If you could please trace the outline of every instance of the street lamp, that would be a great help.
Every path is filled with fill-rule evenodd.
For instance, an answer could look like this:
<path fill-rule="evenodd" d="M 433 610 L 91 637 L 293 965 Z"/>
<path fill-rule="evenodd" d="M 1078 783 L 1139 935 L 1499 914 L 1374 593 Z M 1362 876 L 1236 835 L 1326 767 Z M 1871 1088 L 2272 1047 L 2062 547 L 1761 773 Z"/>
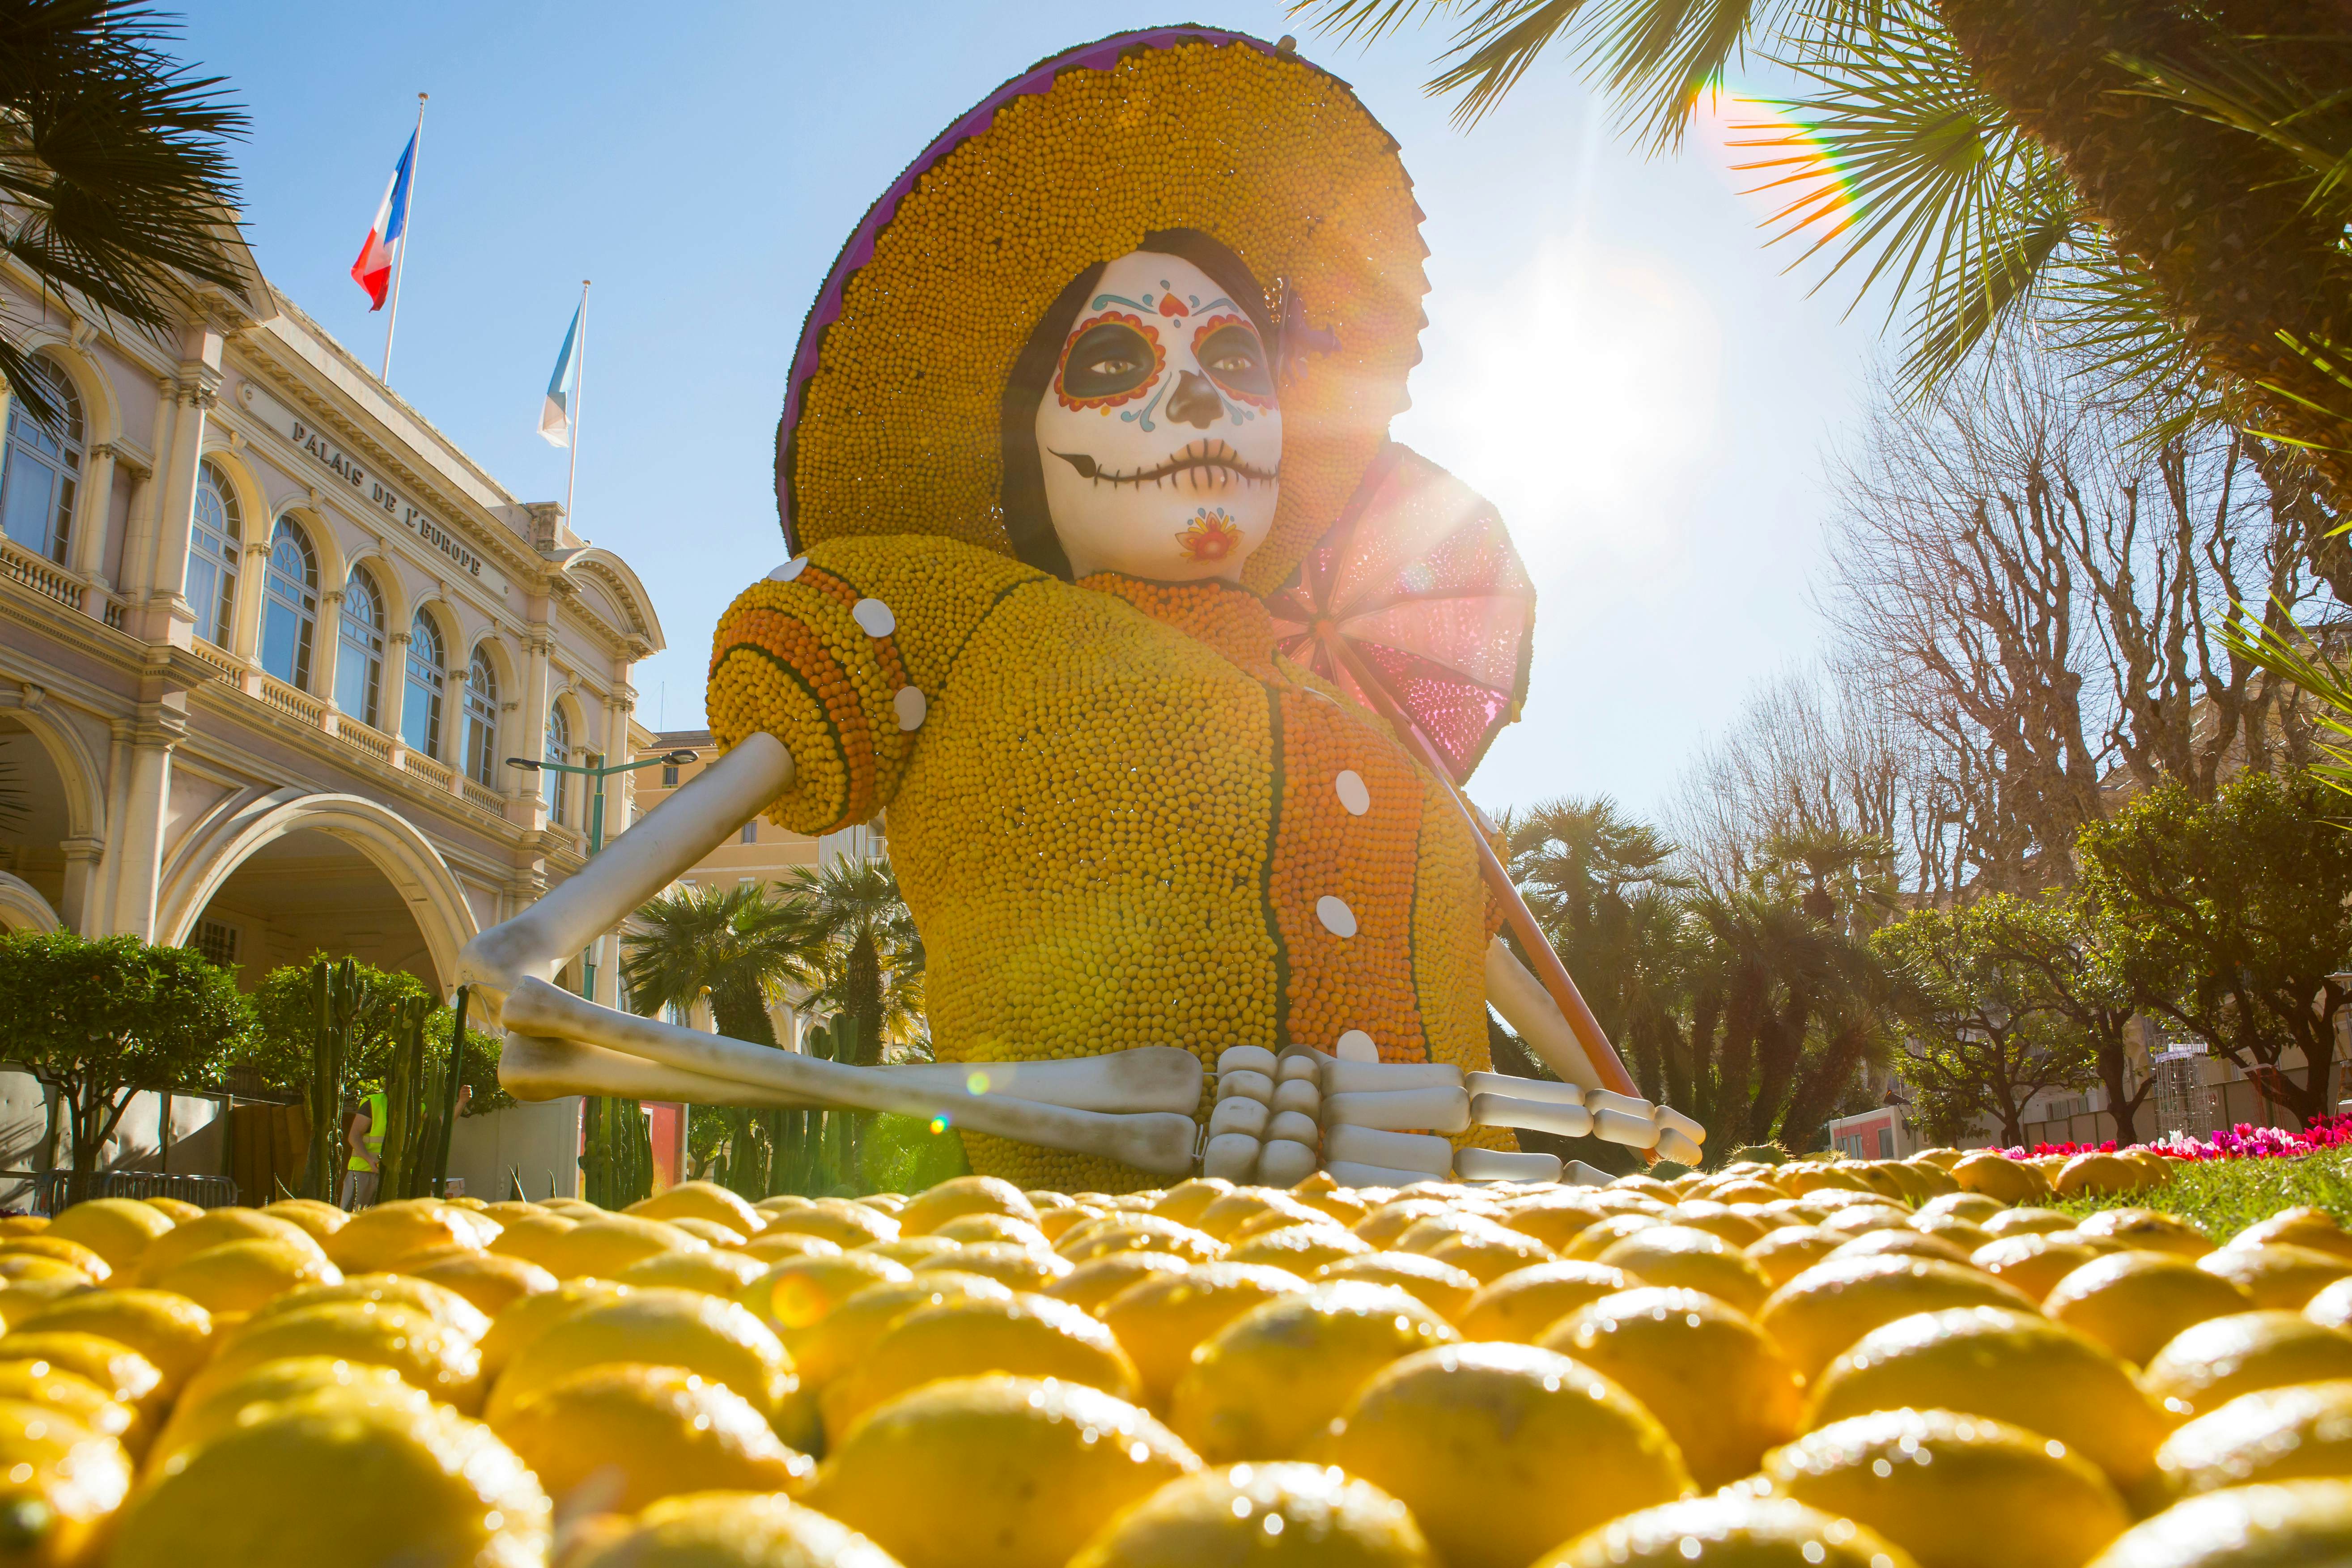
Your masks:
<path fill-rule="evenodd" d="M 602 849 L 605 795 L 604 782 L 609 776 L 658 764 L 676 766 L 694 763 L 698 754 L 690 749 L 681 749 L 600 767 L 562 763 L 517 757 L 505 758 L 506 764 L 530 773 L 552 772 L 577 774 L 595 781 L 591 802 L 588 855 L 592 857 Z M 594 967 L 592 953 L 583 953 L 583 996 L 593 1001 Z"/>

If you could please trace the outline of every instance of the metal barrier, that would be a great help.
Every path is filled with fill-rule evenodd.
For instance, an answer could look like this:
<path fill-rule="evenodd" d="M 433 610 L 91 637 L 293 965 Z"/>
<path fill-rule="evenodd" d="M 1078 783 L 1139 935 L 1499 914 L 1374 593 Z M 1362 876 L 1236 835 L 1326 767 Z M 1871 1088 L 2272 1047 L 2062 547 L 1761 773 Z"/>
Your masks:
<path fill-rule="evenodd" d="M 139 1171 L 108 1171 L 90 1173 L 75 1192 L 75 1173 L 67 1169 L 29 1173 L 35 1187 L 35 1213 L 51 1216 L 76 1201 L 99 1197 L 146 1198 L 169 1196 L 209 1209 L 236 1205 L 239 1191 L 235 1181 L 225 1176 Z"/>

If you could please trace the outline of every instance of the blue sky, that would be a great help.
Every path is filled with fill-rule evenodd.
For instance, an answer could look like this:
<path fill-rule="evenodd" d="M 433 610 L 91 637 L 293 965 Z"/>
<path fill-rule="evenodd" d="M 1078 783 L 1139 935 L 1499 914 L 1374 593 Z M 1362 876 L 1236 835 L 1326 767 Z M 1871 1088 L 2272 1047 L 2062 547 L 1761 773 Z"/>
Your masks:
<path fill-rule="evenodd" d="M 594 279 L 576 519 L 581 532 L 630 559 L 653 592 L 671 649 L 639 668 L 640 717 L 671 728 L 697 727 L 710 627 L 736 590 L 782 558 L 771 488 L 772 443 L 792 343 L 825 267 L 866 206 L 932 135 L 1001 80 L 1062 47 L 1126 27 L 1191 18 L 1273 37 L 1299 28 L 1265 0 L 1185 8 L 1039 0 L 989 5 L 419 4 L 395 8 L 214 0 L 189 16 L 186 53 L 232 79 L 257 122 L 240 156 L 252 246 L 273 282 L 372 363 L 383 329 L 346 272 L 415 113 L 415 92 L 431 92 L 394 370 L 394 386 L 524 500 L 562 499 L 565 455 L 535 436 L 539 400 L 583 277 Z M 1760 205 L 1711 133 L 1672 160 L 1632 152 L 1561 62 L 1539 64 L 1496 114 L 1465 134 L 1420 89 L 1435 35 L 1388 39 L 1366 53 L 1302 34 L 1304 53 L 1350 80 L 1401 144 L 1428 221 L 1431 325 L 1397 434 L 1497 501 L 1543 592 L 1530 703 L 1473 783 L 1489 806 L 1605 792 L 1643 811 L 1662 805 L 1692 752 L 1759 683 L 1815 657 L 1820 630 L 1808 596 L 1822 547 L 1825 464 L 1864 409 L 1877 322 L 1782 270 L 1792 252 L 1760 245 Z"/>

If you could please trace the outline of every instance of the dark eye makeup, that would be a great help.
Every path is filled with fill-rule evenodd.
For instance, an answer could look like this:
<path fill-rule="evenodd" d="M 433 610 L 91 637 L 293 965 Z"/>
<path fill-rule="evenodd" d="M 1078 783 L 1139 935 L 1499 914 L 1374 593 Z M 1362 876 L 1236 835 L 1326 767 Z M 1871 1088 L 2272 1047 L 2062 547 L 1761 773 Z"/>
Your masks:
<path fill-rule="evenodd" d="M 1106 321 L 1087 329 L 1068 352 L 1062 371 L 1062 392 L 1074 400 L 1109 397 L 1134 391 L 1150 379 L 1157 366 L 1154 348 L 1138 329 L 1122 321 Z"/>
<path fill-rule="evenodd" d="M 1211 330 L 1196 347 L 1196 358 L 1210 376 L 1229 392 L 1267 400 L 1273 396 L 1272 378 L 1265 352 L 1256 333 L 1247 325 L 1233 321 Z"/>

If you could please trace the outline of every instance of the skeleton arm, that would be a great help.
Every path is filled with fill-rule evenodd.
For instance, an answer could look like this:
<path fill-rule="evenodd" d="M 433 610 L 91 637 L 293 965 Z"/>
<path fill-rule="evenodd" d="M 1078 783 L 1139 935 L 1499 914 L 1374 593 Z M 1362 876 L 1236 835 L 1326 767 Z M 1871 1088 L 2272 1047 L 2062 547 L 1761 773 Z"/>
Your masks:
<path fill-rule="evenodd" d="M 528 910 L 475 938 L 461 953 L 458 977 L 508 1033 L 500 1078 L 523 1099 L 588 1093 L 760 1106 L 835 1106 L 925 1116 L 1045 1146 L 1105 1155 L 1161 1174 L 1186 1174 L 1192 1166 L 1201 1068 L 1190 1053 L 1162 1047 L 1058 1063 L 863 1068 L 816 1059 L 614 1012 L 557 989 L 547 981 L 569 958 L 677 878 L 792 785 L 790 752 L 772 736 L 756 732 L 741 742 Z"/>

